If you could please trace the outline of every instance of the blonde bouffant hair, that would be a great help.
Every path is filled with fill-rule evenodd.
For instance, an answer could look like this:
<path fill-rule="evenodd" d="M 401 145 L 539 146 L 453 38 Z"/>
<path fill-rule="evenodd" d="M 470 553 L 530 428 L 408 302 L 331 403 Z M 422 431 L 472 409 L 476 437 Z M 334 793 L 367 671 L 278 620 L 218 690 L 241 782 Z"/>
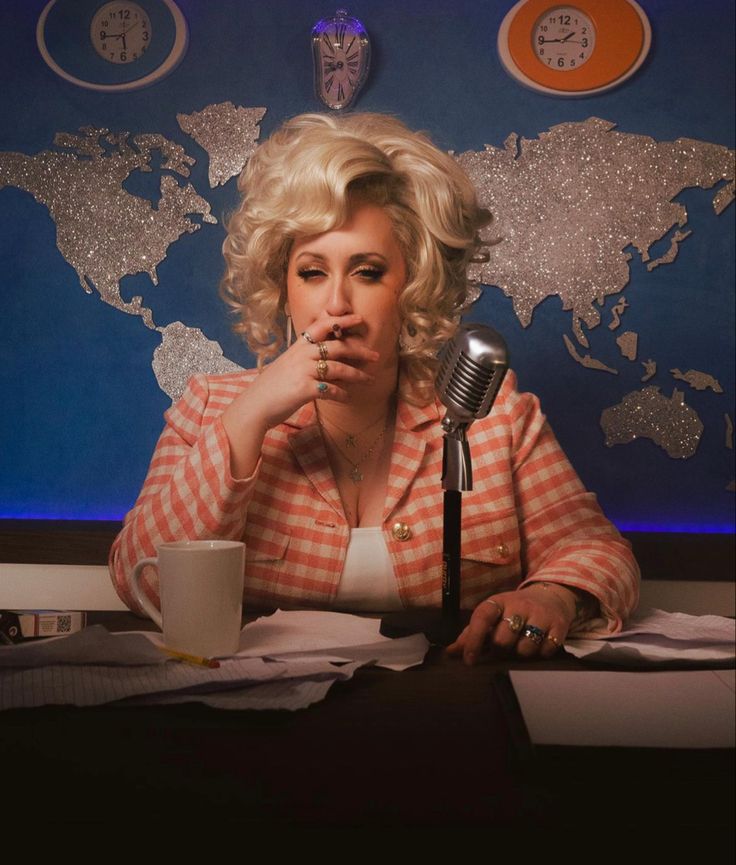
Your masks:
<path fill-rule="evenodd" d="M 490 219 L 478 206 L 474 188 L 454 159 L 434 146 L 425 134 L 413 132 L 397 119 L 385 115 L 362 113 L 339 116 L 307 113 L 289 120 L 258 148 L 239 177 L 240 207 L 229 217 L 223 251 L 226 267 L 220 291 L 237 316 L 234 330 L 244 336 L 260 367 L 285 346 L 285 301 L 288 258 L 294 238 L 326 233 L 347 223 L 356 202 L 379 205 L 388 214 L 407 265 L 407 282 L 398 300 L 403 332 L 399 351 L 402 397 L 421 405 L 432 400 L 437 350 L 455 331 L 467 294 L 467 267 L 478 246 L 478 229 Z"/>

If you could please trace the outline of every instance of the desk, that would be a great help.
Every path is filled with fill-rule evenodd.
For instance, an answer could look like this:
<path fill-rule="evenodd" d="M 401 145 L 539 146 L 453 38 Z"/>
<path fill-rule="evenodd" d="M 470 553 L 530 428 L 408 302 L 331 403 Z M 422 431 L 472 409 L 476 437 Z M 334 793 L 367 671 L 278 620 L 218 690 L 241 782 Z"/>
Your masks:
<path fill-rule="evenodd" d="M 542 835 L 529 830 L 558 833 L 566 848 L 588 859 L 582 839 L 625 852 L 644 832 L 663 858 L 670 842 L 673 853 L 680 853 L 691 843 L 702 861 L 707 838 L 709 863 L 732 862 L 726 855 L 733 846 L 733 752 L 542 748 L 532 751 L 521 735 L 523 726 L 504 704 L 504 691 L 492 683 L 513 665 L 494 660 L 469 669 L 433 647 L 424 666 L 399 673 L 376 669 L 360 669 L 352 681 L 334 685 L 324 701 L 300 712 L 219 712 L 197 704 L 174 707 L 124 708 L 106 706 L 89 709 L 54 707 L 0 713 L 0 752 L 7 795 L 2 812 L 7 827 L 28 814 L 30 801 L 39 821 L 110 820 L 124 825 L 134 805 L 157 818 L 168 815 L 237 820 L 247 831 L 342 828 L 366 831 L 409 829 L 416 840 L 446 829 L 463 829 L 463 837 L 518 838 L 519 851 L 539 848 Z M 140 628 L 142 622 L 127 613 L 92 615 L 112 629 Z M 544 665 L 551 668 L 577 668 L 580 663 L 568 657 Z M 668 865 L 678 859 L 659 858 Z"/>

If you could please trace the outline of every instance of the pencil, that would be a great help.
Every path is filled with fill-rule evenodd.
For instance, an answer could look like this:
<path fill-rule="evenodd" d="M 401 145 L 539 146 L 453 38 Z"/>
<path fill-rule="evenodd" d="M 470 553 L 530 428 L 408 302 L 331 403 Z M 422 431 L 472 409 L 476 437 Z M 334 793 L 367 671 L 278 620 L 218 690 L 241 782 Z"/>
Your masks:
<path fill-rule="evenodd" d="M 160 647 L 163 652 L 178 660 L 196 665 L 214 669 L 220 667 L 220 663 L 218 660 L 198 656 L 165 647 Z"/>

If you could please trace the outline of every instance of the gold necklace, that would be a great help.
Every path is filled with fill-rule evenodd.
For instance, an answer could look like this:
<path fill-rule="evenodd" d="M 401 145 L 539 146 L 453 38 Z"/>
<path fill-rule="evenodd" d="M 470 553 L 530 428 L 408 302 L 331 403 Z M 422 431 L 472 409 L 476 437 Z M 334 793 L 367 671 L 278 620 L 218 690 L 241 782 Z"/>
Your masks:
<path fill-rule="evenodd" d="M 347 448 L 357 448 L 359 445 L 359 437 L 366 434 L 374 427 L 383 420 L 386 421 L 388 414 L 380 416 L 360 433 L 352 433 L 344 429 L 338 424 L 334 420 L 322 419 L 318 411 L 317 414 L 321 426 L 323 422 L 332 425 L 343 434 L 345 438 L 344 443 Z M 337 444 L 334 437 L 330 436 L 333 443 Z M 384 433 L 386 426 L 384 423 Z"/>
<path fill-rule="evenodd" d="M 365 478 L 360 469 L 360 465 L 369 459 L 374 453 L 376 448 L 384 437 L 388 424 L 388 414 L 384 419 L 384 426 L 378 435 L 367 449 L 354 460 L 344 452 L 335 439 L 325 427 L 318 413 L 317 414 L 318 424 L 324 436 L 332 443 L 339 454 L 348 462 L 351 467 L 349 474 L 350 479 L 357 485 Z"/>

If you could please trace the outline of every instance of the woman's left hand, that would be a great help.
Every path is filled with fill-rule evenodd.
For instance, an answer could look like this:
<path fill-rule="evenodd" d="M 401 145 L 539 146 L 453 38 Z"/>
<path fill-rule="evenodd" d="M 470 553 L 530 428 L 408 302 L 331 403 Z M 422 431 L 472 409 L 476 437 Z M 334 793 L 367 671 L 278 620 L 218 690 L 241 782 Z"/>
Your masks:
<path fill-rule="evenodd" d="M 535 583 L 523 589 L 493 595 L 479 604 L 473 612 L 470 622 L 454 643 L 447 647 L 448 654 L 457 656 L 461 655 L 465 663 L 471 665 L 479 658 L 487 645 L 505 654 L 512 653 L 525 658 L 552 657 L 562 646 L 576 614 L 576 595 L 561 584 Z"/>

